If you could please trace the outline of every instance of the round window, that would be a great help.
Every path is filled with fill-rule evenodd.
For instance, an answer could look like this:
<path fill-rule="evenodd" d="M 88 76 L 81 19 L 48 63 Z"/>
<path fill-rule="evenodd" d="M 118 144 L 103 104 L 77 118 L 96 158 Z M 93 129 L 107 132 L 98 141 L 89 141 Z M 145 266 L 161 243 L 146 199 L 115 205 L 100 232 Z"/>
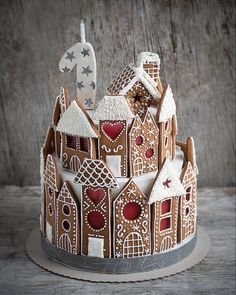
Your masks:
<path fill-rule="evenodd" d="M 145 154 L 146 158 L 151 158 L 153 156 L 154 152 L 153 148 L 148 148 L 150 149 L 147 149 Z"/>
<path fill-rule="evenodd" d="M 69 231 L 71 226 L 69 221 L 68 220 L 64 220 L 62 224 L 63 228 L 65 231 Z"/>
<path fill-rule="evenodd" d="M 138 136 L 135 140 L 136 145 L 139 146 L 143 144 L 143 138 L 140 134 L 140 136 Z"/>
<path fill-rule="evenodd" d="M 62 209 L 64 214 L 68 216 L 69 214 L 70 216 L 71 211 L 69 206 L 65 204 L 64 204 Z"/>
<path fill-rule="evenodd" d="M 92 228 L 97 229 L 102 229 L 105 225 L 105 220 L 103 216 L 100 212 L 96 211 L 94 211 L 89 213 L 87 218 L 88 222 Z"/>
<path fill-rule="evenodd" d="M 128 220 L 134 220 L 138 218 L 141 212 L 141 207 L 138 203 L 134 202 L 130 202 L 128 203 L 124 206 L 123 213 L 124 217 Z"/>

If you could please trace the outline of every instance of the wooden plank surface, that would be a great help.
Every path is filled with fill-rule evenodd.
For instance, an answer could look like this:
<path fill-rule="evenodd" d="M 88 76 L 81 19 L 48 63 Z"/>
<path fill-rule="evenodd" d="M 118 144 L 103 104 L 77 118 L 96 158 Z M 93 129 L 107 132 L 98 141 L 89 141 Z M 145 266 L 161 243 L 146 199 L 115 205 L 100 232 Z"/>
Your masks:
<path fill-rule="evenodd" d="M 147 50 L 159 53 L 161 58 L 161 77 L 164 84 L 168 82 L 172 86 L 177 104 L 179 133 L 178 140 L 185 140 L 188 135 L 195 137 L 200 174 L 198 183 L 202 186 L 226 186 L 235 184 L 234 172 L 235 160 L 234 156 L 235 148 L 234 122 L 235 116 L 234 99 L 235 95 L 234 58 L 234 32 L 235 2 L 231 0 L 191 0 L 131 1 L 121 0 L 117 1 L 107 0 L 94 1 L 90 0 L 75 1 L 71 0 L 18 0 L 12 1 L 0 0 L 0 50 L 1 68 L 0 91 L 0 167 L 1 171 L 0 184 L 39 185 L 39 150 L 51 119 L 54 100 L 62 84 L 69 87 L 71 99 L 75 94 L 75 69 L 73 73 L 63 74 L 59 72 L 58 63 L 65 50 L 79 40 L 79 24 L 82 17 L 85 21 L 87 40 L 94 45 L 98 66 L 98 98 L 103 97 L 107 85 L 114 75 L 128 63 L 134 60 L 139 52 Z"/>
<path fill-rule="evenodd" d="M 235 294 L 235 192 L 235 188 L 208 188 L 200 189 L 198 195 L 198 223 L 208 231 L 212 243 L 212 247 L 208 256 L 202 262 L 190 269 L 182 273 L 169 277 L 145 282 L 131 283 L 95 283 L 85 282 L 64 278 L 50 273 L 42 269 L 33 263 L 26 255 L 25 246 L 26 240 L 31 230 L 38 225 L 39 219 L 38 217 L 40 209 L 40 189 L 37 187 L 18 187 L 11 186 L 7 187 L 0 187 L 0 198 L 1 202 L 0 213 L 0 294 L 7 295 L 45 294 L 49 295 L 54 294 L 132 294 L 201 294 L 228 295 Z"/>

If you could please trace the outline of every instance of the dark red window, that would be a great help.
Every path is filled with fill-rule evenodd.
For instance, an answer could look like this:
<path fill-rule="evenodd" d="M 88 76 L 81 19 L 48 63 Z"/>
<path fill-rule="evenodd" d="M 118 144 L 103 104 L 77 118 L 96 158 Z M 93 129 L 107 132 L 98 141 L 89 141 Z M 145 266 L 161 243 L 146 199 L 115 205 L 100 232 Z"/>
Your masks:
<path fill-rule="evenodd" d="M 63 207 L 63 213 L 66 215 L 70 215 L 70 207 L 69 206 L 65 204 Z"/>
<path fill-rule="evenodd" d="M 136 145 L 139 146 L 143 144 L 143 137 L 142 136 L 138 136 L 135 140 Z"/>
<path fill-rule="evenodd" d="M 170 199 L 163 201 L 161 205 L 161 214 L 164 214 L 170 212 L 171 208 L 171 199 Z"/>
<path fill-rule="evenodd" d="M 135 202 L 131 202 L 127 203 L 124 207 L 123 212 L 124 217 L 128 220 L 134 220 L 138 218 L 141 212 L 141 208 L 139 204 Z"/>
<path fill-rule="evenodd" d="M 72 149 L 76 150 L 76 136 L 70 135 L 65 136 L 67 137 L 67 147 Z"/>
<path fill-rule="evenodd" d="M 165 218 L 161 219 L 160 226 L 160 231 L 162 231 L 166 229 L 170 228 L 171 222 L 170 217 Z"/>
<path fill-rule="evenodd" d="M 189 201 L 191 197 L 191 186 L 189 186 L 186 190 L 186 200 Z"/>
<path fill-rule="evenodd" d="M 146 158 L 151 158 L 153 156 L 154 152 L 155 151 L 151 148 L 150 148 L 148 149 L 147 149 L 145 154 Z"/>
<path fill-rule="evenodd" d="M 48 208 L 48 212 L 50 216 L 52 215 L 54 211 L 53 208 L 52 204 L 50 203 L 49 202 Z"/>
<path fill-rule="evenodd" d="M 189 207 L 187 207 L 185 213 L 186 216 L 188 216 L 189 212 Z"/>
<path fill-rule="evenodd" d="M 81 137 L 79 138 L 80 146 L 80 151 L 89 152 L 89 139 L 85 137 Z"/>
<path fill-rule="evenodd" d="M 49 196 L 52 198 L 54 196 L 54 192 L 52 188 L 50 187 L 49 186 L 48 193 L 49 191 Z"/>
<path fill-rule="evenodd" d="M 92 228 L 97 229 L 102 229 L 105 225 L 105 220 L 103 216 L 100 212 L 96 211 L 93 211 L 89 213 L 87 218 L 88 222 Z"/>
<path fill-rule="evenodd" d="M 64 220 L 62 224 L 64 229 L 67 231 L 71 230 L 70 229 L 70 225 L 69 221 L 65 220 Z"/>
<path fill-rule="evenodd" d="M 165 136 L 165 144 L 164 142 L 166 148 L 168 145 L 168 136 Z"/>

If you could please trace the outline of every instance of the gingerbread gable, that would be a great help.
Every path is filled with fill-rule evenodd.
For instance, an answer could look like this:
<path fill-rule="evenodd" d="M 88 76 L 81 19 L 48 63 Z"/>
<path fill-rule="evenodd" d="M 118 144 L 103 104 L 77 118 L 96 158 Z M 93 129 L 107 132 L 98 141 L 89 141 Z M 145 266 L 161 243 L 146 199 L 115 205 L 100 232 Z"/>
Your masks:
<path fill-rule="evenodd" d="M 80 168 L 74 180 L 74 183 L 79 183 L 86 186 L 99 187 L 113 188 L 117 188 L 119 187 L 115 177 L 106 165 L 103 160 L 85 159 Z"/>
<path fill-rule="evenodd" d="M 76 100 L 74 100 L 63 115 L 58 123 L 57 130 L 58 131 L 69 134 L 76 135 L 81 137 L 85 137 L 98 138 L 100 135 L 95 125 L 87 113 L 83 108 L 81 104 Z"/>
<path fill-rule="evenodd" d="M 131 110 L 127 101 L 123 95 L 117 95 L 115 96 L 104 96 L 102 100 L 99 103 L 94 113 L 93 118 L 96 120 L 127 120 L 134 117 L 134 115 Z"/>
<path fill-rule="evenodd" d="M 148 203 L 151 204 L 157 201 L 160 201 L 166 198 L 171 197 L 183 195 L 185 193 L 185 189 L 181 183 L 179 178 L 174 168 L 173 163 L 168 156 L 165 160 L 162 167 L 159 171 L 156 177 L 150 194 Z"/>
<path fill-rule="evenodd" d="M 159 108 L 157 114 L 157 122 L 160 123 L 162 122 L 163 123 L 167 121 L 176 115 L 176 105 L 174 100 L 172 91 L 170 86 L 168 85 L 164 90 L 162 95 Z"/>
<path fill-rule="evenodd" d="M 194 182 L 198 179 L 196 179 L 196 175 L 192 165 L 190 161 L 188 161 L 185 165 L 181 174 L 181 178 L 180 176 L 181 181 L 185 188 L 190 184 L 193 182 Z"/>
<path fill-rule="evenodd" d="M 47 157 L 46 164 L 44 172 L 44 183 L 48 185 L 58 192 L 60 189 L 60 180 L 59 175 L 57 169 L 56 163 L 52 155 L 48 153 Z"/>

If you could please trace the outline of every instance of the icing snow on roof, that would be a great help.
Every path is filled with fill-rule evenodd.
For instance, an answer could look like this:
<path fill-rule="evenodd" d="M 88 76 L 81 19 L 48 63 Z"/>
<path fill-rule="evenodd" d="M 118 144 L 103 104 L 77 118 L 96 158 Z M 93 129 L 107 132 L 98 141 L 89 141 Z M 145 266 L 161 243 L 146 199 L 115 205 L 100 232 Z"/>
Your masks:
<path fill-rule="evenodd" d="M 159 55 L 151 52 L 143 52 L 139 54 L 138 59 L 137 65 L 139 66 L 143 66 L 143 64 L 150 63 L 155 63 L 159 66 L 160 64 L 160 60 Z"/>
<path fill-rule="evenodd" d="M 185 193 L 185 189 L 181 183 L 177 173 L 175 169 L 174 168 L 173 163 L 168 156 L 165 161 L 161 169 L 158 173 L 153 186 L 150 194 L 148 203 L 151 204 L 157 201 L 160 201 L 166 198 L 170 197 L 183 195 Z"/>
<path fill-rule="evenodd" d="M 158 122 L 165 122 L 169 119 L 173 117 L 176 113 L 176 105 L 174 100 L 172 91 L 170 86 L 168 85 L 166 89 L 167 90 L 163 92 L 163 96 L 161 99 L 160 108 L 158 113 L 159 119 L 158 117 Z"/>
<path fill-rule="evenodd" d="M 82 108 L 75 99 L 70 105 L 59 121 L 57 127 L 57 131 L 83 137 L 87 137 L 98 138 L 99 134 L 99 133 L 96 127 L 86 112 Z"/>
<path fill-rule="evenodd" d="M 81 183 L 79 184 L 95 187 L 97 187 L 118 188 L 119 186 L 116 180 L 116 179 L 112 173 L 106 165 L 103 160 L 88 159 L 86 158 L 82 164 L 73 182 L 76 183 Z"/>
<path fill-rule="evenodd" d="M 127 101 L 123 95 L 119 95 L 117 96 L 104 96 L 102 100 L 99 103 L 95 111 L 94 112 L 93 119 L 96 120 L 126 120 L 134 117 L 134 115 L 131 111 L 129 105 Z"/>

